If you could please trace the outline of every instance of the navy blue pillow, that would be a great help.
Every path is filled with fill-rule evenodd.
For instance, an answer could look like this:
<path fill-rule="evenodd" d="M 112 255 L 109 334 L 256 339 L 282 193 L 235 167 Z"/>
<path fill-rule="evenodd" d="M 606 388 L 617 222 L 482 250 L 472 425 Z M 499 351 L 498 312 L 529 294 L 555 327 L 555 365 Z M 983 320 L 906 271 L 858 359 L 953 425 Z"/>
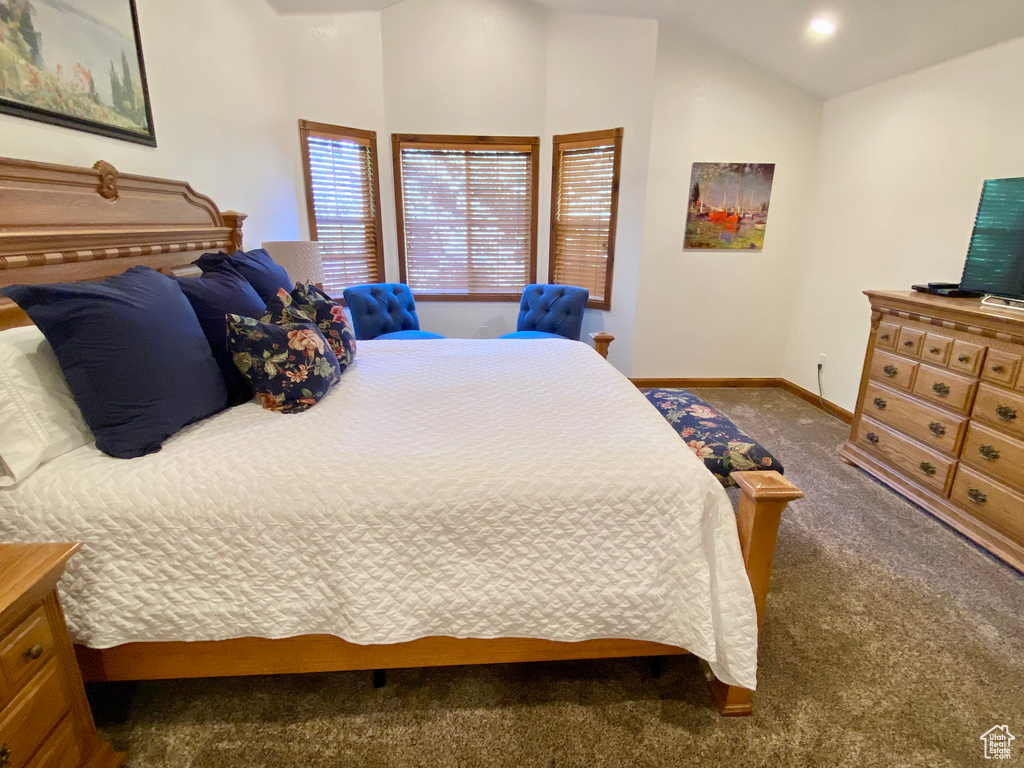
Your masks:
<path fill-rule="evenodd" d="M 229 314 L 258 318 L 266 311 L 266 304 L 245 278 L 228 265 L 216 266 L 198 278 L 174 277 L 194 310 L 226 383 L 229 406 L 244 403 L 253 397 L 247 380 L 237 369 L 227 348 L 225 317 Z"/>
<path fill-rule="evenodd" d="M 230 256 L 224 252 L 204 254 L 193 263 L 205 273 L 212 270 L 225 262 L 240 273 L 250 284 L 264 301 L 268 302 L 283 287 L 287 293 L 291 291 L 292 284 L 284 268 L 277 264 L 264 249 L 257 249 L 247 252 L 237 251 Z"/>
<path fill-rule="evenodd" d="M 42 285 L 14 285 L 0 290 L 24 309 L 51 344 L 74 397 L 102 452 L 114 457 L 133 458 L 158 451 L 163 441 L 186 425 L 226 408 L 227 394 L 223 378 L 193 308 L 173 280 L 147 267 L 135 267 L 120 275 L 100 281 Z"/>

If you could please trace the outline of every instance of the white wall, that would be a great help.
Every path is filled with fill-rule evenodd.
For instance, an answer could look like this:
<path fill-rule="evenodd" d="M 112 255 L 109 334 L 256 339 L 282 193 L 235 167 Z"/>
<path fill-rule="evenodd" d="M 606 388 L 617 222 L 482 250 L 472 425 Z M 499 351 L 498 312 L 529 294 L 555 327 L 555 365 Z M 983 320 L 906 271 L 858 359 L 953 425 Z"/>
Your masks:
<path fill-rule="evenodd" d="M 551 140 L 552 135 L 620 127 L 624 128 L 611 307 L 610 311 L 587 310 L 583 324 L 584 339 L 590 332 L 604 330 L 617 337 L 610 349 L 609 361 L 626 373 L 632 360 L 638 279 L 643 241 L 644 211 L 654 103 L 654 82 L 658 27 L 654 21 L 571 14 L 553 14 L 548 22 L 545 124 L 542 141 L 539 238 L 538 245 L 538 281 L 547 283 L 549 251 Z"/>
<path fill-rule="evenodd" d="M 285 108 L 288 136 L 287 157 L 291 171 L 300 237 L 309 237 L 308 217 L 300 141 L 297 123 L 300 119 L 368 130 L 377 131 L 378 155 L 387 165 L 379 169 L 382 184 L 381 195 L 390 194 L 390 141 L 385 124 L 381 27 L 381 14 L 374 12 L 316 15 L 291 15 L 278 18 L 276 38 L 281 60 L 286 95 Z M 387 232 L 394 229 L 393 206 L 382 205 L 382 225 Z"/>
<path fill-rule="evenodd" d="M 869 329 L 870 312 L 864 289 L 908 289 L 915 282 L 960 280 L 983 179 L 1024 175 L 1024 42 L 1021 38 L 826 102 L 819 151 L 816 204 L 805 220 L 811 236 L 797 295 L 783 375 L 803 387 L 815 389 L 815 368 L 819 353 L 828 355 L 823 377 L 825 397 L 850 410 L 854 407 Z"/>
<path fill-rule="evenodd" d="M 416 133 L 539 136 L 543 130 L 546 44 L 546 14 L 534 5 L 513 0 L 407 0 L 381 12 L 384 73 L 384 98 L 388 133 Z M 421 328 L 453 337 L 477 337 L 484 325 L 491 338 L 515 330 L 518 304 L 511 302 L 496 303 L 419 301 L 417 305 Z M 382 144 L 382 198 L 384 216 L 386 268 L 390 280 L 399 280 L 390 134 Z"/>
<path fill-rule="evenodd" d="M 89 167 L 98 159 L 106 160 L 123 172 L 185 179 L 198 191 L 212 197 L 222 208 L 242 211 L 250 215 L 244 229 L 247 245 L 271 239 L 291 239 L 298 235 L 287 118 L 280 107 L 285 95 L 275 33 L 278 19 L 266 5 L 245 0 L 175 0 L 139 0 L 137 4 L 158 145 L 156 149 L 0 114 L 0 155 Z"/>
<path fill-rule="evenodd" d="M 821 102 L 788 84 L 677 29 L 662 24 L 658 41 L 655 108 L 647 191 L 645 233 L 638 288 L 634 354 L 630 375 L 638 377 L 774 377 L 780 375 L 782 350 L 790 325 L 793 284 L 802 261 L 811 202 Z M 682 250 L 691 170 L 694 161 L 776 163 L 763 252 Z"/>

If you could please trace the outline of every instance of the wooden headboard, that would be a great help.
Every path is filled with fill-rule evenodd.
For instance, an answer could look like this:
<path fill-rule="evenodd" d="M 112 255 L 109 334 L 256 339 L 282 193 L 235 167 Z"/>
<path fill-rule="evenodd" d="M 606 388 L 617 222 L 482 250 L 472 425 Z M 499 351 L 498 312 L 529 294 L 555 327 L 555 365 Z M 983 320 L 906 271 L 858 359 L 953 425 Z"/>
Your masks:
<path fill-rule="evenodd" d="M 0 288 L 11 284 L 92 280 L 117 274 L 140 264 L 169 273 L 194 261 L 197 251 L 235 250 L 242 247 L 242 225 L 247 215 L 231 211 L 221 212 L 211 199 L 194 191 L 186 182 L 119 173 L 111 164 L 99 160 L 91 169 L 12 159 L 0 158 Z M 27 324 L 29 319 L 10 301 L 0 296 L 0 329 Z"/>

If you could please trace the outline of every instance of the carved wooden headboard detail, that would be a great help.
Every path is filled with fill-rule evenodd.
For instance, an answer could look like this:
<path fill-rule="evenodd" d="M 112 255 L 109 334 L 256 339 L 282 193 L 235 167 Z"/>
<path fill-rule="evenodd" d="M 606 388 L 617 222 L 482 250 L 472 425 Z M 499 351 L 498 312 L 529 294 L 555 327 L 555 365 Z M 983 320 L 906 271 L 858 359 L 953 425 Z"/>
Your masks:
<path fill-rule="evenodd" d="M 196 251 L 236 250 L 242 247 L 242 225 L 247 215 L 231 211 L 221 212 L 211 199 L 196 192 L 185 182 L 119 173 L 111 164 L 99 160 L 92 169 L 0 158 L 0 288 L 11 284 L 90 280 L 117 274 L 140 264 L 168 272 L 192 262 Z M 7 299 L 0 297 L 0 329 L 25 324 L 28 318 Z"/>

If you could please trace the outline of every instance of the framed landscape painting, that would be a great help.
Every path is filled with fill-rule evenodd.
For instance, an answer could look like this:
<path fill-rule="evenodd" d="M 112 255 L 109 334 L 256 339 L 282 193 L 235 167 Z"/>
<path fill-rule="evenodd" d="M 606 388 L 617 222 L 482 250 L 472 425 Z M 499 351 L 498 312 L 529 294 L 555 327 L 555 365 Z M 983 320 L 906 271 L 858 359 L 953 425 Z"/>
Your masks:
<path fill-rule="evenodd" d="M 134 0 L 0 0 L 0 112 L 143 144 L 156 145 L 136 10 Z"/>
<path fill-rule="evenodd" d="M 775 166 L 774 164 L 728 163 L 711 163 L 695 162 L 692 167 L 684 244 L 684 249 L 708 249 L 761 250 L 763 246 Z"/>

